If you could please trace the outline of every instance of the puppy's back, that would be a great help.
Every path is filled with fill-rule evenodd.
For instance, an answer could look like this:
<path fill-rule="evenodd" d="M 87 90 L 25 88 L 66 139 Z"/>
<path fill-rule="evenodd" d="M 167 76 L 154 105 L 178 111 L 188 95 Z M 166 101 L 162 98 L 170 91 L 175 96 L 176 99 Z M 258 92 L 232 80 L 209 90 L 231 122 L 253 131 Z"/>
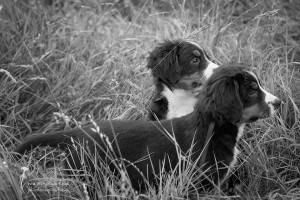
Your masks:
<path fill-rule="evenodd" d="M 99 132 L 96 127 L 90 126 L 83 128 L 78 128 L 65 131 L 61 131 L 43 134 L 36 134 L 29 137 L 15 149 L 15 152 L 22 154 L 39 146 L 43 146 L 58 147 L 62 149 L 65 149 L 71 146 L 77 145 L 79 143 L 88 143 L 90 146 L 95 144 L 102 146 L 107 145 L 107 140 L 111 143 L 114 150 L 120 150 L 123 156 L 135 154 L 140 154 L 146 147 L 151 151 L 164 151 L 163 146 L 167 146 L 172 145 L 172 141 L 170 140 L 169 136 L 174 134 L 182 140 L 184 136 L 184 128 L 182 120 L 175 119 L 173 120 L 166 120 L 161 122 L 149 121 L 105 121 L 97 123 Z"/>

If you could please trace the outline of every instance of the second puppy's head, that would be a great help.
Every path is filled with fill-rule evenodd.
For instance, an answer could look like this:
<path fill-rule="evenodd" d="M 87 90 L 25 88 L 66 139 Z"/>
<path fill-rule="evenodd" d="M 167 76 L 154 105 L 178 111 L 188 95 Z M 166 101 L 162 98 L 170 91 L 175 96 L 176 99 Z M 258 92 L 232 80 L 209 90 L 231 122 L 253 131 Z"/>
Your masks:
<path fill-rule="evenodd" d="M 147 67 L 152 70 L 153 78 L 158 78 L 162 80 L 166 85 L 172 89 L 177 88 L 188 90 L 192 90 L 201 86 L 204 81 L 213 73 L 214 69 L 218 68 L 219 66 L 211 61 L 208 54 L 201 46 L 196 43 L 190 41 L 182 40 L 176 40 L 174 41 L 166 41 L 155 48 L 150 54 L 148 61 Z"/>
<path fill-rule="evenodd" d="M 239 64 L 227 64 L 229 65 L 224 65 L 216 70 L 212 76 L 205 82 L 202 92 L 205 98 L 200 102 L 203 107 L 202 111 L 205 110 L 205 112 L 210 113 L 214 120 L 220 122 L 226 121 L 234 123 L 240 122 L 241 123 L 249 123 L 257 121 L 259 119 L 263 119 L 274 115 L 276 111 L 282 103 L 279 98 L 266 91 L 261 85 L 261 83 L 257 76 L 253 71 L 253 69 L 245 65 Z"/>

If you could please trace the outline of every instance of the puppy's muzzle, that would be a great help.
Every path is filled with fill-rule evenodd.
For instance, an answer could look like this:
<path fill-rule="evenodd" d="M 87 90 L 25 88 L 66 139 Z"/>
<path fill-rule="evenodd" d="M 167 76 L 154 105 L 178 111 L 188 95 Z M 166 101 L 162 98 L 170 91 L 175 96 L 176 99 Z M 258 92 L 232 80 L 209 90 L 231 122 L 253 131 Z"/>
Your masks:
<path fill-rule="evenodd" d="M 274 110 L 277 110 L 280 106 L 282 103 L 283 102 L 279 99 L 277 97 L 274 101 L 270 102 L 267 103 L 272 106 L 273 106 Z"/>

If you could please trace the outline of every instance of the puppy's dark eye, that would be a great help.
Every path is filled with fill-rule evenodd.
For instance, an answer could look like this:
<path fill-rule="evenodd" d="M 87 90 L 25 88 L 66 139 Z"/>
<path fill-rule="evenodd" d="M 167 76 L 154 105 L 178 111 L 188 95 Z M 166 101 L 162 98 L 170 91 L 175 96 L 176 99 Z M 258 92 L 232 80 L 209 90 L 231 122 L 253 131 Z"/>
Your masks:
<path fill-rule="evenodd" d="M 249 94 L 250 97 L 253 97 L 257 95 L 257 90 L 251 90 Z"/>
<path fill-rule="evenodd" d="M 194 57 L 191 62 L 193 64 L 199 63 L 200 61 L 201 60 L 197 57 Z"/>

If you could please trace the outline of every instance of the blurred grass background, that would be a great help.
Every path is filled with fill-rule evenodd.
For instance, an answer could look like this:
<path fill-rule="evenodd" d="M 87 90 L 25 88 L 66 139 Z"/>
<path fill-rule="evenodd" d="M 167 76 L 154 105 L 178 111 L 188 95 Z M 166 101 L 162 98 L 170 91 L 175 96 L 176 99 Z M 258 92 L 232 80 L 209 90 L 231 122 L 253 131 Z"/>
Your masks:
<path fill-rule="evenodd" d="M 300 199 L 300 141 L 299 137 L 300 129 L 300 11 L 300 1 L 294 0 L 229 0 L 198 1 L 194 0 L 150 0 L 146 1 L 126 0 L 0 0 L 0 135 L 1 139 L 0 174 L 3 179 L 0 184 L 0 199 L 25 199 L 44 198 L 81 199 L 86 198 L 81 182 L 62 178 L 56 170 L 50 172 L 38 166 L 47 166 L 40 160 L 36 160 L 31 156 L 29 161 L 15 162 L 11 156 L 11 151 L 28 135 L 34 132 L 47 132 L 74 128 L 77 124 L 84 125 L 90 122 L 90 118 L 97 120 L 117 119 L 126 120 L 146 119 L 148 103 L 154 89 L 149 71 L 145 68 L 148 54 L 157 44 L 165 39 L 188 38 L 211 48 L 215 58 L 221 63 L 236 62 L 245 62 L 255 67 L 266 89 L 280 97 L 285 102 L 276 118 L 265 120 L 251 125 L 241 143 L 243 151 L 238 169 L 244 168 L 241 177 L 244 189 L 239 194 L 240 199 Z M 29 182 L 53 179 L 70 183 L 64 197 L 59 197 L 59 193 L 39 192 Z M 184 198 L 185 190 L 178 188 L 178 182 L 174 181 L 162 187 L 157 194 L 152 189 L 142 198 L 151 199 Z M 111 186 L 118 183 L 118 178 L 109 184 L 112 199 L 125 199 L 123 189 Z M 35 166 L 27 173 L 25 181 L 19 177 L 23 174 L 21 166 Z M 228 198 L 224 193 L 207 194 L 207 198 L 216 199 L 216 195 Z M 139 198 L 138 194 L 130 192 L 130 199 Z M 29 191 L 21 190 L 26 182 Z M 89 184 L 95 184 L 96 179 Z"/>

